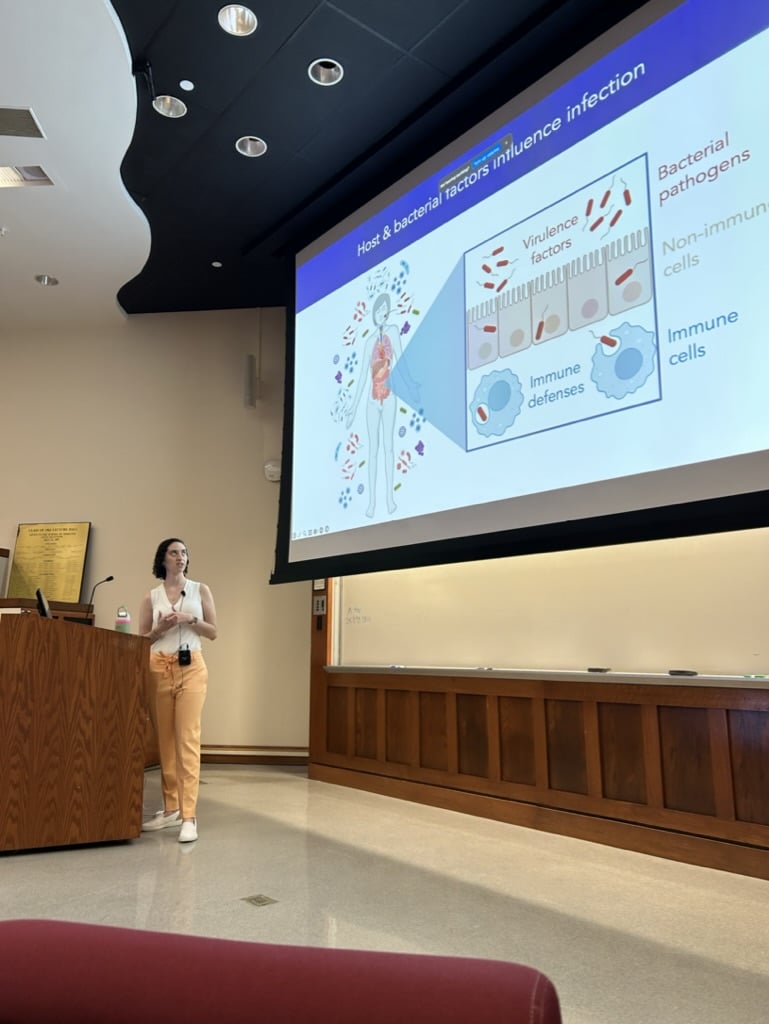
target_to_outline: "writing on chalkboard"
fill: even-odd
[[[364,625],[371,622],[371,616],[363,613],[361,608],[358,606],[351,606],[346,608],[345,617],[345,625]]]

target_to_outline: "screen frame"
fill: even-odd
[[[273,583],[289,582],[316,578],[543,552],[754,528],[769,525],[769,490],[723,494],[691,501],[678,499],[675,504],[641,508],[593,517],[525,526],[515,529],[411,543],[396,544],[361,551],[290,560],[292,486],[295,347],[294,323],[296,295],[288,321],[284,411],[283,462]],[[333,230],[317,236],[310,245],[295,250],[297,263],[351,229],[351,224],[364,222],[370,214],[373,200],[338,220]],[[632,16],[640,28],[681,4],[652,1],[635,8]],[[386,206],[391,196],[407,188],[404,182],[424,173],[424,161],[379,192],[376,202]],[[530,77],[527,87],[547,80],[553,68],[574,63],[578,75],[586,41],[582,39],[569,57],[551,65],[544,77],[540,72]],[[501,108],[477,121],[472,133],[487,131],[487,123],[521,97],[515,96]],[[443,149],[436,146],[430,159],[442,159]],[[464,134],[459,134],[452,143],[463,144]],[[615,25],[624,20],[625,10],[615,20]],[[395,532],[409,533],[405,525]]]

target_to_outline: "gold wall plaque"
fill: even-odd
[[[41,589],[49,601],[79,602],[91,523],[87,522],[51,523],[19,524],[11,568],[7,594],[8,598],[34,598],[37,587]]]

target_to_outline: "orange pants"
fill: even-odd
[[[192,651],[190,666],[179,666],[177,654],[150,653],[150,674],[154,691],[153,718],[158,741],[164,809],[168,811],[179,809],[183,818],[195,818],[199,786],[201,717],[207,690],[208,671],[201,651]]]

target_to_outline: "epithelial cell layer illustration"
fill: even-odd
[[[656,315],[650,242],[648,169],[644,156],[609,172],[494,234],[465,253],[465,349],[467,450],[479,449],[501,438],[510,441],[661,399],[656,342]],[[504,401],[496,398],[506,388]]]

